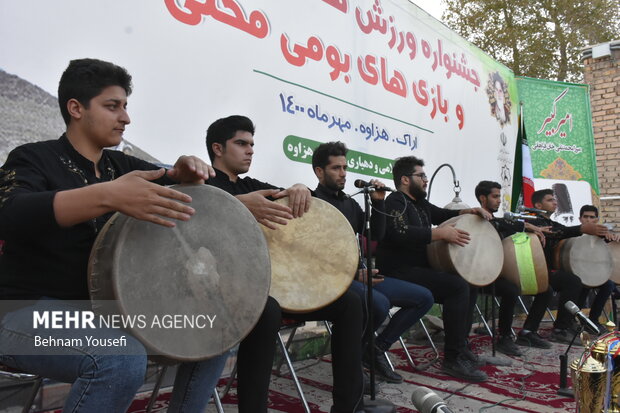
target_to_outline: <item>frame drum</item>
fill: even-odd
[[[612,259],[610,251],[604,240],[599,237],[585,234],[581,236],[564,239],[558,245],[555,250],[555,267],[575,274],[579,277],[584,285],[590,287],[597,287],[609,280],[612,274]]]
[[[548,289],[548,272],[543,248],[537,236],[521,232],[513,235],[502,240],[504,255],[504,262],[500,276],[510,281],[520,288],[520,295],[535,295]]]
[[[359,262],[359,252],[357,239],[350,223],[339,210],[327,202],[317,198],[312,198],[310,210],[301,217],[289,220],[286,225],[278,226],[277,231],[262,226],[268,244],[271,257],[272,281],[270,295],[278,301],[282,309],[291,313],[303,313],[317,310],[337,300],[349,287],[356,274]],[[275,201],[288,206],[288,197]]]
[[[181,361],[194,361],[206,359],[222,353],[234,346],[248,334],[259,319],[267,299],[270,281],[270,262],[266,241],[255,219],[243,204],[223,190],[208,185],[176,185],[171,188],[191,196],[195,214],[188,222],[175,221],[177,227],[169,228],[132,218],[119,213],[114,214],[102,229],[94,244],[89,261],[89,288],[94,310],[100,314],[115,314],[127,317],[141,317],[145,322],[126,329],[148,348],[149,353]]]
[[[456,228],[467,231],[471,238],[469,243],[463,247],[440,240],[432,241],[427,248],[427,254],[431,267],[437,270],[458,274],[471,284],[478,286],[485,286],[493,282],[500,274],[504,259],[502,244],[499,235],[493,226],[481,217],[471,214],[464,214],[445,221],[441,226],[454,224]]]

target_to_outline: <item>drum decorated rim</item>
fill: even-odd
[[[528,283],[522,280],[523,275],[515,254],[515,245],[512,239],[520,233],[504,238],[502,241],[504,252],[504,264],[501,272],[500,277],[504,278],[517,285],[520,289],[524,286],[530,285],[535,281],[536,291],[521,291],[521,295],[527,295],[536,294],[548,290],[548,272],[544,250],[538,236],[530,233],[524,233],[529,238],[530,242],[531,253],[533,261],[532,266],[534,273],[535,280],[532,280]]]

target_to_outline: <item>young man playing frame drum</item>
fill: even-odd
[[[333,324],[332,342],[333,400],[332,413],[363,412],[363,388],[361,362],[362,305],[358,295],[347,290],[339,299],[319,310],[301,314],[282,313],[276,300],[270,297],[257,326],[240,344],[238,356],[238,392],[240,412],[259,413],[267,411],[267,396],[275,348],[276,333],[280,325],[281,315],[288,319],[307,321],[330,320]],[[234,195],[246,206],[259,222],[273,230],[308,211],[312,194],[306,186],[299,184],[283,189],[247,176],[242,178],[238,176],[249,172],[254,152],[254,125],[248,117],[235,115],[220,119],[209,125],[205,142],[217,176],[207,182]],[[272,200],[289,196],[288,207]]]
[[[536,209],[543,210],[545,214],[540,214],[538,218],[530,223],[539,227],[550,227],[550,231],[546,233],[546,242],[544,248],[549,274],[549,282],[552,288],[559,293],[557,318],[554,324],[554,328],[550,336],[550,340],[567,344],[573,339],[574,331],[572,317],[565,307],[567,301],[577,302],[582,289],[582,283],[578,276],[563,270],[556,270],[552,268],[554,251],[560,240],[585,234],[604,236],[608,233],[605,226],[592,223],[588,223],[577,226],[567,227],[550,219],[558,206],[552,189],[543,189],[532,193],[532,203]],[[536,347],[548,348],[549,344],[542,340],[537,331],[546,309],[552,297],[552,292],[550,288],[546,293],[537,294],[522,329],[518,335],[517,344]]]
[[[374,288],[373,305],[373,331],[377,330],[387,316],[391,307],[396,306],[400,308],[377,337],[375,343],[375,362],[377,377],[392,383],[402,383],[402,377],[391,369],[385,357],[385,353],[398,338],[421,318],[432,306],[434,301],[431,292],[426,288],[395,278],[388,277],[384,279],[373,279]],[[343,142],[329,142],[319,145],[313,152],[312,165],[319,182],[314,192],[315,196],[328,202],[339,210],[347,219],[357,234],[363,234],[365,221],[364,213],[358,203],[342,191],[346,183],[347,165],[346,155],[348,150]],[[385,231],[385,220],[384,191],[377,190],[371,193],[373,212],[371,216],[371,233],[373,240],[381,240]],[[363,303],[366,298],[366,270],[360,269],[350,288],[359,295]],[[368,367],[371,363],[368,350],[364,354],[364,365]],[[374,178],[370,182],[377,188],[381,188],[385,185]]]
[[[467,347],[466,341],[470,327],[467,326],[468,315],[472,311],[476,301],[478,287],[469,284],[459,275],[430,269],[425,247],[433,240],[441,240],[458,245],[465,246],[471,238],[467,232],[448,225],[442,227],[430,228],[453,217],[463,214],[475,214],[490,221],[492,215],[481,208],[458,210],[450,210],[437,207],[426,200],[426,189],[428,180],[423,168],[425,162],[413,156],[397,158],[393,168],[393,179],[398,192],[390,194],[386,200],[386,210],[388,214],[385,238],[380,242],[377,254],[377,266],[387,276],[411,282],[427,288],[431,291],[436,301],[443,304],[443,318],[445,330],[445,341],[443,371],[452,376],[471,381],[484,381],[488,378],[485,373],[477,368],[477,358]]]
[[[603,333],[607,331],[605,327],[600,324],[599,319],[603,311],[605,304],[613,292],[616,285],[612,280],[609,280],[597,288],[597,293],[590,306],[589,318],[599,327],[599,331]],[[585,205],[581,207],[579,219],[582,224],[597,224],[599,220],[598,208],[592,205]],[[588,296],[592,289],[584,286],[578,301],[577,304],[581,309],[585,304]],[[618,242],[620,239],[619,235],[609,232],[605,238],[607,242]]]
[[[490,294],[494,291],[495,295],[501,297],[501,301],[499,309],[499,317],[498,330],[499,336],[496,349],[500,352],[512,356],[521,356],[518,346],[514,342],[511,336],[511,329],[514,310],[519,294],[519,287],[513,283],[504,278],[500,277],[490,285],[482,288],[483,293]],[[501,201],[501,186],[499,183],[490,181],[480,181],[475,189],[475,195],[482,208],[492,214],[498,211]],[[544,235],[541,229],[526,222],[511,221],[501,218],[495,218],[490,221],[499,233],[501,240],[518,232],[530,231],[536,234],[544,245]],[[469,319],[473,321],[473,311]]]
[[[65,412],[125,412],[144,380],[147,358],[144,346],[121,329],[89,328],[88,334],[95,337],[116,338],[125,337],[127,344],[118,350],[104,351],[99,347],[72,344],[66,348],[39,347],[33,352],[27,350],[36,346],[32,328],[34,310],[74,311],[78,309],[64,300],[89,300],[87,281],[87,264],[91,247],[98,233],[115,210],[138,219],[169,227],[175,226],[174,220],[189,221],[194,211],[188,204],[191,200],[189,196],[157,184],[202,183],[215,173],[209,166],[196,157],[182,156],[169,171],[117,151],[103,149],[120,144],[125,127],[131,122],[127,110],[127,97],[131,92],[131,76],[122,68],[111,63],[93,59],[72,60],[60,79],[58,94],[60,109],[67,126],[66,131],[58,140],[25,144],[13,150],[0,171],[0,239],[5,240],[4,253],[0,259],[0,298],[7,300],[36,300],[35,306],[18,308],[4,315],[0,322],[0,363],[55,380],[73,383],[64,407]],[[227,357],[226,353],[206,361],[180,364],[177,374],[169,412],[197,412],[205,409]],[[84,329],[37,329],[34,333],[63,340],[85,335]],[[189,391],[198,386],[201,391]]]

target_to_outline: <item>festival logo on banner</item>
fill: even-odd
[[[490,113],[497,121],[502,129],[499,134],[499,141],[501,144],[497,158],[500,164],[501,178],[500,182],[502,186],[501,195],[502,202],[501,205],[503,211],[510,211],[512,196],[512,174],[514,158],[513,152],[506,147],[508,139],[503,129],[511,120],[511,116],[512,102],[508,85],[498,70],[489,74],[486,91],[490,108]]]

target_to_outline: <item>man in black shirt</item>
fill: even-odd
[[[567,301],[577,302],[582,289],[582,283],[578,276],[567,271],[553,269],[553,262],[554,252],[560,240],[585,234],[604,236],[608,233],[605,226],[592,223],[588,223],[577,226],[567,227],[549,218],[557,209],[557,203],[552,189],[545,189],[533,192],[531,201],[535,208],[547,212],[531,223],[540,227],[549,227],[550,231],[546,233],[546,242],[544,248],[545,256],[549,273],[549,283],[552,288],[559,293],[557,317],[554,324],[554,328],[550,336],[550,340],[568,344],[574,336],[574,331],[572,317],[565,307]],[[547,348],[548,343],[542,341],[537,332],[545,311],[552,297],[551,288],[547,294],[543,293],[537,295],[530,309],[522,330],[518,335],[516,343],[521,345]]]
[[[483,288],[483,292],[489,294],[493,293],[501,298],[501,303],[499,309],[499,318],[498,329],[499,337],[497,341],[497,350],[507,355],[516,356],[520,356],[521,353],[511,337],[511,328],[514,310],[520,291],[519,287],[506,279],[500,277],[490,285]],[[492,214],[498,211],[501,201],[501,186],[499,183],[490,181],[480,181],[475,189],[475,195],[482,208]],[[544,246],[544,235],[541,229],[528,223],[519,221],[511,221],[501,218],[494,218],[490,222],[496,228],[501,239],[508,237],[518,232],[522,232],[526,231],[533,232],[541,239],[541,242]],[[473,312],[470,317],[473,321]]]
[[[430,269],[425,247],[433,240],[441,240],[463,246],[469,242],[469,234],[450,225],[436,228],[430,228],[453,217],[466,213],[476,214],[486,219],[491,219],[492,215],[480,208],[458,210],[450,210],[437,207],[426,200],[426,189],[428,180],[423,168],[424,162],[416,157],[410,156],[397,159],[393,168],[393,179],[398,191],[389,195],[386,200],[386,210],[389,215],[387,220],[386,235],[379,245],[377,256],[377,266],[385,275],[412,282],[427,288],[432,292],[436,302],[443,303],[443,318],[445,329],[445,341],[443,371],[450,375],[470,381],[486,381],[487,375],[476,367],[477,357],[467,348],[466,341],[471,324],[467,326],[468,317],[476,302],[478,288],[470,285],[458,275]]]
[[[169,171],[119,152],[103,149],[120,144],[125,127],[131,122],[127,113],[127,97],[131,92],[131,76],[121,67],[94,59],[73,60],[61,77],[58,93],[60,109],[67,126],[66,131],[58,140],[25,144],[13,150],[0,171],[0,238],[5,241],[3,254],[0,258],[0,298],[4,300],[38,300],[33,306],[20,307],[0,316],[0,363],[48,378],[73,383],[63,411],[124,413],[144,380],[147,358],[144,346],[121,329],[88,329],[88,334],[96,338],[127,338],[127,345],[117,354],[94,346],[73,344],[66,347],[36,347],[36,333],[60,340],[86,334],[78,329],[46,329],[32,330],[33,310],[76,311],[76,307],[64,300],[89,300],[87,284],[87,266],[90,250],[98,233],[115,210],[142,220],[169,227],[175,226],[174,220],[188,221],[195,211],[188,204],[191,197],[156,183],[202,183],[215,172],[198,158],[182,156]],[[207,361],[181,364],[178,370],[169,412],[204,411],[227,357],[227,353]],[[188,391],[189,385],[201,387],[202,391]]]
[[[605,304],[616,288],[616,284],[611,279],[600,286],[595,288],[598,290],[591,304],[588,316],[599,328],[602,333],[607,332],[606,328],[598,321],[603,311]],[[598,208],[593,205],[583,205],[580,210],[580,215],[579,219],[582,224],[591,223],[595,224],[599,222]],[[576,303],[581,309],[585,306],[588,295],[594,289],[589,287],[584,286],[578,302]],[[618,242],[620,238],[617,234],[609,232],[605,238],[607,242]],[[613,314],[612,321],[617,317]]]
[[[310,189],[298,183],[285,190],[252,178],[238,176],[249,171],[254,151],[254,126],[251,120],[244,116],[230,116],[218,120],[209,126],[206,139],[207,148],[217,176],[207,182],[234,195],[246,206],[259,222],[275,230],[289,220],[303,215],[309,208],[311,197]],[[333,332],[331,344],[333,363],[333,400],[332,413],[363,412],[363,389],[361,363],[362,307],[359,296],[348,290],[335,302],[319,310],[301,314],[283,313],[284,318],[303,321],[326,320],[333,322]],[[239,412],[266,412],[266,402],[275,346],[275,338],[281,315],[278,303],[270,297],[259,321],[264,327],[256,327],[240,344],[238,356],[238,380]],[[289,196],[288,207],[270,200]]]
[[[387,277],[387,279],[373,279],[373,308],[374,332],[380,327],[392,306],[400,307],[388,324],[376,338],[375,363],[378,377],[393,383],[402,383],[402,377],[391,369],[387,362],[385,353],[398,338],[424,315],[433,306],[433,297],[428,289],[405,281]],[[365,220],[364,213],[358,203],[343,192],[346,180],[347,166],[346,154],[348,150],[343,142],[328,142],[320,145],[314,150],[312,164],[319,183],[314,192],[315,196],[328,202],[342,212],[353,228],[356,234],[363,235]],[[377,190],[370,194],[374,211],[371,215],[371,235],[374,240],[380,240],[385,232],[384,191]],[[350,288],[359,295],[363,303],[366,298],[366,269],[360,269]],[[370,182],[377,188],[381,189],[385,185],[374,178]],[[364,365],[370,366],[369,350],[364,355]]]

